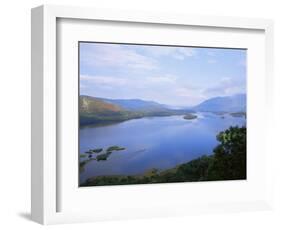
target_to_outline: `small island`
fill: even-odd
[[[190,114],[186,114],[183,118],[187,120],[190,120],[198,118],[197,117],[197,115],[189,113]]]
[[[98,155],[96,158],[97,161],[106,161],[111,154],[113,152],[109,151],[108,152]]]
[[[125,149],[124,147],[114,146],[109,146],[111,147],[107,148],[107,152],[116,151],[126,150]]]
[[[102,148],[90,149],[89,150],[84,152],[85,153],[80,153],[80,160],[82,160],[80,163],[80,171],[82,172],[84,169],[85,165],[94,160],[98,162],[99,161],[106,161],[111,154],[115,151],[121,151],[126,149],[125,147],[121,147],[117,145],[113,145],[115,146],[110,146],[106,149]],[[83,161],[82,159],[88,157],[88,159]],[[95,157],[93,157],[93,154],[96,154]]]
[[[235,117],[245,117],[246,119],[246,112],[234,112],[229,114],[232,116]]]
[[[89,152],[94,153],[99,153],[103,151],[103,148],[98,148],[96,149],[90,149]]]

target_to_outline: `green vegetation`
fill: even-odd
[[[90,149],[89,151],[93,153],[99,153],[103,151],[103,148],[99,148],[97,149]]]
[[[136,119],[146,117],[160,116],[183,115],[187,112],[183,110],[175,110],[159,107],[160,108],[149,109],[131,110],[125,109],[118,105],[110,103],[101,99],[96,98],[87,96],[80,96],[79,105],[79,113],[80,125],[89,125],[110,124],[116,122],[120,122],[132,119]]]
[[[137,119],[145,117],[160,117],[176,115],[182,115],[186,113],[185,111],[181,111],[179,110],[177,111],[173,110],[153,111],[127,111],[123,110],[125,111],[114,112],[98,113],[100,114],[94,113],[86,113],[80,112],[80,125],[91,125],[106,124],[110,124],[115,122],[119,122],[126,121],[132,119]]]
[[[187,120],[190,120],[198,118],[197,117],[197,115],[189,113],[187,114],[183,117],[183,118]]]
[[[111,99],[99,98],[88,96],[80,96],[79,105],[79,118],[81,126],[88,125],[93,125],[108,124],[146,117],[181,115],[185,115],[184,118],[188,120],[198,118],[193,112],[198,111],[212,112],[218,115],[230,114],[235,117],[246,117],[245,108],[246,108],[245,104],[246,100],[245,95],[237,95],[233,97],[222,97],[212,98],[203,102],[197,106],[189,109],[173,109],[155,102],[149,101],[145,101],[137,99],[133,100],[119,99]]]
[[[96,158],[97,161],[103,161],[107,160],[107,159],[111,154],[113,152],[106,152],[106,153],[98,155]]]
[[[81,174],[84,170],[86,165],[87,164],[92,161],[97,159],[94,158],[89,159],[84,161],[81,161],[79,164],[79,171]]]
[[[109,146],[111,147],[107,148],[107,152],[114,151],[118,151],[125,150],[125,148],[124,147],[114,146]]]
[[[208,178],[212,180],[216,180],[239,179],[246,179],[246,127],[238,128],[240,127],[231,127],[223,132],[222,132],[217,135],[217,139],[220,143],[214,150],[214,161],[209,174]]]
[[[80,112],[85,113],[96,113],[96,114],[100,113],[113,112],[117,112],[122,111],[122,107],[121,109],[118,105],[116,105],[109,103],[106,102],[100,99],[88,96],[80,96],[79,106]]]
[[[82,186],[114,185],[131,184],[163,183],[174,182],[208,181],[217,180],[229,180],[246,179],[246,127],[230,127],[230,128],[218,134],[216,139],[221,143],[213,149],[214,154],[209,156],[204,156],[180,165],[171,169],[160,171],[156,169],[152,169],[141,175],[127,176],[122,176],[118,175],[114,176],[100,176],[89,178]]]
[[[107,148],[105,153],[101,153],[103,150],[103,148],[101,148],[91,149],[85,152],[85,154],[80,154],[80,159],[88,156],[88,159],[83,161],[80,161],[79,168],[80,172],[83,172],[84,170],[85,165],[94,160],[99,161],[106,161],[110,155],[111,155],[113,151],[121,151],[126,149],[126,148],[115,145]],[[94,159],[92,153],[98,154]],[[102,154],[99,154],[100,153]]]

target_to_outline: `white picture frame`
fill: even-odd
[[[270,209],[272,205],[272,187],[273,183],[271,166],[272,154],[269,149],[272,110],[274,101],[272,89],[273,81],[273,24],[272,20],[206,16],[194,16],[125,11],[104,10],[87,8],[45,5],[32,9],[32,190],[32,198],[31,211],[33,220],[42,224],[51,224],[116,219],[136,218],[160,216],[182,215],[215,212],[261,210]],[[59,114],[61,110],[58,100],[61,88],[59,86],[57,76],[59,74],[58,67],[59,60],[58,55],[58,25],[61,19],[75,21],[83,20],[103,22],[109,24],[116,22],[128,23],[133,26],[134,23],[150,25],[156,27],[179,27],[183,30],[186,26],[203,29],[240,30],[244,33],[251,31],[259,31],[263,36],[256,45],[263,44],[259,68],[261,68],[260,79],[255,83],[250,82],[252,95],[247,102],[254,104],[254,99],[258,94],[263,103],[256,108],[266,111],[248,124],[252,125],[256,122],[262,122],[263,132],[262,136],[255,136],[253,131],[251,139],[266,137],[266,142],[257,144],[260,149],[264,149],[256,163],[261,165],[263,161],[267,164],[261,166],[263,177],[262,182],[257,182],[253,185],[228,183],[227,188],[213,182],[209,185],[200,183],[187,185],[182,183],[171,185],[155,185],[117,186],[113,188],[95,188],[98,194],[105,197],[113,192],[126,199],[122,200],[123,204],[119,203],[107,203],[102,210],[102,203],[97,204],[97,208],[88,208],[82,212],[84,203],[79,207],[79,195],[74,200],[63,184],[63,176],[59,176],[62,159],[56,154],[59,150]],[[217,192],[221,189],[244,189],[250,193],[244,197],[242,193],[232,199],[222,196],[221,200],[206,198],[199,202],[199,198],[180,203],[183,194],[176,194],[178,190],[186,191],[187,187],[192,195],[196,195],[199,190],[209,189],[213,192]],[[172,199],[162,205],[160,196],[155,200],[149,200],[150,207],[139,197],[140,202],[134,202],[129,196],[139,196],[140,192],[144,194],[149,193],[157,196],[160,192],[166,195],[176,195],[179,199]],[[249,199],[251,190],[263,186],[262,192],[257,192],[253,199]],[[67,208],[61,208],[61,201],[66,197]],[[83,190],[83,196],[89,196],[90,190]],[[252,160],[250,167],[255,164]],[[76,191],[73,185],[69,186]],[[106,34],[110,36],[110,30]]]

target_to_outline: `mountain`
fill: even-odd
[[[88,96],[81,96],[80,99],[80,113],[84,114],[85,113],[89,113],[93,114],[100,113],[105,113],[110,112],[110,113],[114,112],[118,112],[122,111],[122,108],[121,108],[117,105],[110,103],[106,102],[103,100],[96,98]]]
[[[113,104],[118,106],[125,110],[136,111],[151,111],[166,110],[167,108],[163,105],[153,101],[147,101],[139,99],[115,99],[97,98],[102,100],[105,102]]]
[[[217,97],[209,99],[192,108],[187,108],[183,109],[170,107],[153,101],[148,101],[137,99],[114,99],[100,98],[88,96],[80,96],[80,114],[79,112],[80,125],[95,124],[115,122],[125,121],[126,120],[139,118],[153,116],[187,115],[185,114],[198,111],[219,112],[227,112],[231,113],[236,112],[246,112],[246,94],[240,94],[232,96],[224,97]]]
[[[164,105],[151,101],[146,101],[138,99],[113,99],[99,98],[88,96],[80,96],[80,111],[79,113],[80,125],[95,124],[99,123],[118,122],[138,118],[150,116],[166,116],[178,114],[184,114],[186,111],[168,109]]]
[[[194,110],[199,111],[218,112],[245,112],[246,110],[246,95],[244,94],[239,94],[232,96],[218,97],[212,98],[205,101],[194,107],[193,108]]]
[[[121,121],[127,118],[128,114],[127,112],[117,105],[110,103],[104,101],[100,99],[88,96],[80,96],[79,105],[79,111],[80,109],[79,115],[80,125],[94,124],[103,122],[120,121]]]

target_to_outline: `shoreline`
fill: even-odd
[[[233,117],[242,117],[246,119],[247,117],[246,112],[222,112],[204,111],[199,111],[195,112],[180,112],[172,114],[152,115],[147,115],[139,116],[123,119],[100,120],[97,120],[93,122],[81,123],[80,124],[81,119],[79,116],[79,126],[80,128],[84,128],[88,126],[95,127],[104,126],[125,122],[131,120],[154,117],[162,117],[179,116],[183,116],[183,119],[188,120],[194,120],[200,118],[200,113],[209,113],[214,114],[218,116],[222,116],[226,114]]]
[[[132,118],[131,118],[123,120],[116,120],[100,121],[102,122],[98,121],[93,123],[81,124],[80,123],[80,128],[84,128],[88,126],[94,127],[105,126],[109,125],[116,124],[132,120],[136,120],[144,118],[151,118],[164,117],[179,116],[183,116],[183,120],[184,118],[184,116],[188,114],[186,113],[182,114],[178,114],[162,115],[145,116]],[[191,114],[198,114],[196,113],[188,113]],[[187,120],[194,120],[192,119],[184,119]],[[193,119],[197,119],[199,117],[197,117]]]

